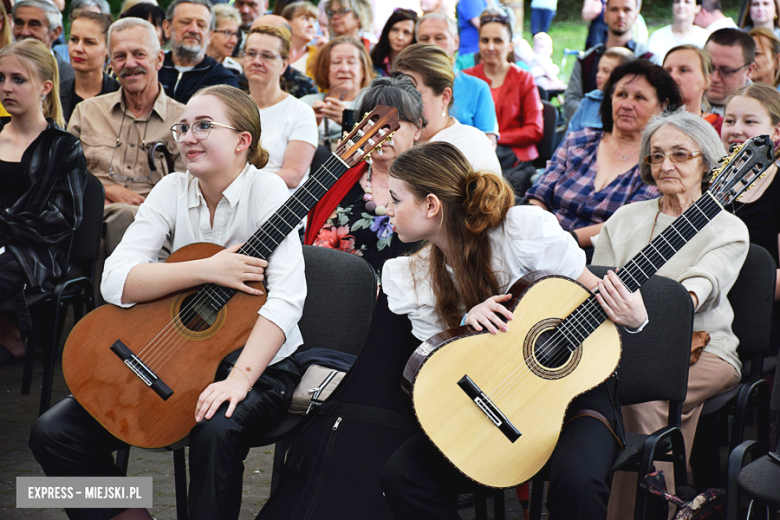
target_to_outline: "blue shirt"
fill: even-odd
[[[462,54],[473,53],[479,51],[478,40],[479,42],[479,30],[469,21],[478,16],[486,9],[487,5],[486,0],[460,0],[456,9],[460,43],[459,52]]]
[[[600,109],[603,98],[603,92],[597,89],[587,93],[581,102],[578,109],[572,117],[568,124],[566,135],[570,132],[577,131],[586,128],[602,129],[603,125],[600,113]]]
[[[498,135],[498,125],[494,102],[488,84],[483,80],[470,75],[458,72],[455,78],[453,89],[454,100],[450,115],[456,118],[461,124],[473,126],[486,133],[493,133]]]

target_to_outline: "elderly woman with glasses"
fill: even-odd
[[[737,217],[723,210],[669,261],[658,270],[657,274],[677,280],[689,291],[695,311],[693,329],[709,334],[710,339],[698,358],[692,352],[687,397],[683,404],[681,429],[685,440],[686,461],[690,456],[697,424],[704,400],[732,389],[740,380],[741,364],[736,352],[738,341],[731,328],[733,312],[727,296],[737,277],[747,255],[749,236],[746,225]],[[640,173],[643,181],[658,188],[662,197],[627,205],[618,210],[604,225],[597,240],[593,261],[595,265],[623,266],[696,201],[700,198],[711,177],[710,172],[725,154],[720,138],[711,125],[702,118],[681,110],[651,119],[642,136]],[[627,432],[649,434],[668,424],[668,403],[659,401],[621,407]],[[628,518],[632,515],[636,485],[635,476],[619,472],[614,478],[610,503],[610,515],[614,518]],[[666,469],[667,484],[673,485],[673,472]]]
[[[371,6],[367,0],[328,0],[325,4],[325,10],[328,20],[328,26],[331,37],[344,36],[348,36],[362,41],[365,46],[367,51],[371,51],[371,43],[367,38],[363,37],[363,32],[371,29],[373,17]]]
[[[314,112],[309,105],[282,90],[280,84],[281,75],[288,66],[290,35],[286,28],[266,26],[252,28],[246,39],[244,68],[249,87],[250,96],[258,106],[263,126],[262,144],[269,152],[270,156],[265,169],[279,175],[291,190],[295,189],[307,174],[318,143],[318,132]]]
[[[214,7],[215,29],[211,31],[209,42],[206,53],[227,68],[237,74],[241,74],[243,71],[242,66],[235,60],[231,58],[240,37],[239,26],[241,22],[241,16],[237,9],[231,5],[225,4],[216,4]]]

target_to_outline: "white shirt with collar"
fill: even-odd
[[[288,198],[288,190],[281,177],[248,164],[237,178],[225,189],[216,209],[212,226],[209,210],[200,188],[198,179],[187,173],[175,172],[164,177],[153,189],[139,209],[134,222],[128,229],[119,245],[106,262],[100,290],[107,302],[126,308],[135,305],[120,302],[129,271],[136,265],[155,262],[166,238],[172,237],[173,250],[198,242],[210,242],[226,247],[246,241]],[[264,273],[268,299],[258,313],[276,325],[284,332],[286,340],[271,362],[275,363],[291,355],[303,342],[297,323],[301,317],[307,290],[301,244],[295,233],[282,240],[268,259],[269,264]]]

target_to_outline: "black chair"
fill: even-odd
[[[376,275],[370,264],[358,256],[336,250],[311,246],[303,246],[308,291],[299,327],[305,343],[298,350],[306,350],[316,347],[327,348],[357,355],[365,342],[371,321],[377,293]],[[186,472],[184,446],[174,449],[174,471],[178,520],[188,519]],[[254,447],[267,446],[279,442],[297,426],[306,416],[299,414],[287,414],[283,420],[268,432],[255,441]],[[283,450],[275,449],[274,468],[282,467]],[[279,479],[272,476],[272,495]],[[125,470],[127,455],[123,454]]]
[[[780,503],[780,458],[777,441],[772,454],[766,451],[768,446],[756,441],[744,441],[730,453],[728,465],[727,503],[727,520],[737,520],[740,495],[744,494],[760,507],[765,507],[770,511],[769,518],[776,519]],[[774,377],[774,382],[770,405],[772,413],[780,414],[780,365],[777,365]],[[746,460],[749,455],[760,456],[749,464],[745,465]]]
[[[98,256],[103,218],[103,210],[105,197],[102,183],[91,174],[87,174],[87,180],[83,200],[83,215],[82,222],[72,236],[69,257],[70,268],[66,279],[58,284],[51,291],[29,291],[25,295],[33,322],[33,332],[27,343],[21,393],[30,394],[36,345],[42,344],[44,352],[44,372],[39,411],[40,416],[50,407],[54,368],[57,358],[57,352],[64,326],[65,312],[68,304],[74,304],[74,317],[77,322],[83,315],[82,305],[86,305],[88,311],[94,309],[93,284],[94,266]],[[0,304],[0,312],[15,312],[14,301],[7,301]]]
[[[719,435],[713,435],[713,431],[718,431],[718,424],[724,423],[728,415],[734,416],[730,433],[729,452],[733,451],[744,440],[745,428],[751,408],[756,410],[758,421],[758,439],[764,446],[768,446],[769,384],[764,378],[765,357],[771,350],[770,338],[773,309],[776,268],[773,258],[763,247],[751,243],[748,255],[737,279],[728,296],[734,312],[733,331],[739,340],[738,354],[743,366],[741,382],[732,390],[711,398],[704,403],[691,459],[696,487],[721,487],[720,468]]]
[[[633,471],[642,476],[654,471],[654,461],[673,462],[676,485],[684,485],[687,481],[684,441],[679,427],[681,423],[682,403],[686,398],[694,306],[687,291],[678,281],[654,275],[640,290],[651,321],[641,334],[626,334],[621,331],[622,357],[617,371],[619,378],[617,397],[622,406],[652,401],[669,401],[669,421],[667,426],[650,435],[626,433],[626,450],[619,453],[610,471]],[[544,468],[532,481],[530,507],[530,519],[541,519],[543,491],[548,469]],[[637,485],[635,519],[643,519],[647,516],[649,493]],[[588,266],[593,273],[601,277],[608,271],[606,267]]]
[[[310,170],[311,174],[319,170],[320,167],[330,158],[331,154],[330,150],[326,146],[322,145],[318,145],[316,149],[311,163]]]
[[[555,137],[558,124],[558,112],[555,106],[548,101],[542,100],[543,110],[543,138],[537,145],[537,149],[539,153],[539,157],[532,162],[534,168],[545,168],[547,161],[551,159],[555,150]]]

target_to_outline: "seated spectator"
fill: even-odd
[[[707,112],[702,109],[704,95],[711,83],[712,60],[707,51],[693,45],[683,45],[672,49],[668,52],[663,63],[663,68],[668,71],[678,85],[686,110],[690,113],[702,117],[710,123],[720,135],[721,126],[724,118],[717,114]]]
[[[64,120],[68,122],[76,105],[85,99],[117,91],[119,87],[119,83],[104,72],[108,57],[108,44],[107,37],[108,29],[112,22],[110,15],[97,13],[83,9],[72,12],[69,43],[70,61],[74,70],[75,78],[62,83],[60,97]]]
[[[372,154],[372,165],[363,162],[347,171],[309,213],[304,244],[338,249],[361,256],[379,273],[385,260],[405,255],[415,249],[417,244],[406,244],[399,241],[385,211],[392,201],[388,187],[390,167],[398,155],[412,147],[419,138],[424,123],[422,98],[409,77],[395,73],[392,77],[376,79],[360,98],[359,113],[369,112],[379,105],[397,108],[400,127],[393,136],[392,141],[385,141],[382,146],[382,154]]]
[[[241,65],[231,57],[239,40],[239,25],[241,20],[240,15],[233,5],[225,4],[218,4],[213,7],[215,22],[215,28],[211,33],[208,44],[206,54],[228,69],[237,74],[241,74],[243,70]]]
[[[318,38],[316,31],[316,24],[318,13],[317,8],[308,1],[291,2],[283,9],[281,14],[289,23],[291,30],[290,67],[304,74],[311,75],[314,58],[318,48],[310,43]],[[326,40],[321,40],[318,44],[324,44]]]
[[[283,70],[288,67],[289,45],[289,33],[286,29],[268,26],[253,28],[247,35],[245,51],[245,64],[250,96],[258,106],[263,127],[261,142],[263,146],[270,153],[265,169],[279,175],[290,189],[294,190],[308,172],[318,141],[317,124],[311,107],[282,90],[279,81]]]
[[[642,133],[650,118],[666,110],[673,110],[681,106],[681,97],[676,84],[668,72],[646,60],[631,61],[615,68],[605,86],[602,107],[602,130],[585,129],[570,133],[555,153],[547,169],[526,194],[530,203],[553,212],[564,229],[571,232],[582,248],[592,247],[591,237],[598,234],[603,224],[618,208],[629,203],[658,197],[657,189],[644,183],[640,177],[639,164],[639,149]]]
[[[710,86],[705,95],[706,99],[709,103],[711,112],[723,115],[727,99],[740,88],[748,84],[750,78],[755,68],[755,42],[749,34],[740,30],[727,28],[716,31],[710,35],[705,46],[712,59],[712,80]]]
[[[531,162],[540,156],[535,145],[542,139],[544,131],[543,127],[542,106],[538,90],[531,74],[514,65],[514,54],[512,40],[512,29],[506,16],[486,13],[480,17],[480,37],[479,46],[482,59],[480,64],[463,72],[488,82],[496,108],[500,135],[496,152],[499,159],[503,175],[513,186],[516,196],[522,197],[531,183],[531,176],[536,172]]]
[[[614,47],[625,47],[634,52],[636,57],[648,58],[652,57],[652,52],[647,52],[647,48],[632,40],[632,29],[638,14],[638,0],[608,0],[604,16],[608,29],[608,35],[605,43],[596,45],[588,49],[581,58],[577,60],[572,70],[564,97],[564,113],[567,120],[571,119],[585,94],[596,89],[596,77],[599,59],[606,49]]]
[[[69,18],[72,22],[73,13],[79,10],[85,10],[100,14],[112,15],[107,0],[74,0],[69,7]],[[62,57],[69,59],[69,50],[67,41],[62,43],[53,44],[52,50]],[[113,22],[113,18],[111,18],[111,22]]]
[[[324,92],[305,96],[300,100],[313,107],[317,120],[320,144],[334,147],[341,137],[342,119],[344,109],[354,110],[357,98],[361,90],[370,84],[373,74],[369,55],[362,43],[352,37],[340,36],[331,40],[320,49],[316,55],[314,67],[314,80]]]
[[[148,21],[155,27],[161,47],[165,45],[167,41],[163,31],[163,24],[166,14],[164,10],[155,3],[141,2],[130,7],[121,13],[119,18],[132,17],[139,18]]]
[[[495,107],[488,84],[483,80],[467,74],[463,74],[456,67],[453,88],[453,104],[450,110],[450,115],[464,125],[472,126],[486,133],[495,148],[498,138],[498,126]],[[444,51],[453,60],[458,48],[459,40],[456,22],[449,16],[432,12],[423,16],[417,23],[416,32],[418,42],[436,45]]]
[[[767,134],[776,144],[780,138],[780,93],[774,88],[767,85],[757,84],[741,88],[728,101],[721,134],[724,147],[728,150],[750,138]],[[763,178],[757,180],[751,189],[727,209],[742,220],[746,225],[750,234],[750,242],[764,247],[774,259],[776,265],[780,266],[780,255],[778,249],[780,238],[780,179],[777,161],[767,169]],[[776,353],[780,340],[780,305],[775,305],[773,314],[771,343]],[[775,292],[775,301],[780,301],[780,270],[778,270]]]
[[[686,464],[690,456],[697,424],[705,400],[736,387],[741,377],[741,364],[736,351],[739,341],[732,331],[733,312],[727,296],[736,279],[748,253],[749,236],[745,225],[735,216],[723,210],[672,258],[657,270],[657,275],[677,280],[687,289],[693,302],[694,312],[693,330],[707,332],[711,339],[697,360],[693,359],[689,371],[687,396],[683,403],[681,428],[686,452]],[[630,204],[621,208],[605,223],[599,235],[593,260],[596,265],[623,266],[696,201],[700,198],[711,177],[710,170],[718,165],[725,152],[718,136],[712,126],[699,117],[681,110],[652,119],[643,134],[640,154],[644,157],[641,167],[641,176],[644,182],[657,187],[661,194],[661,198]],[[621,407],[626,432],[650,434],[669,424],[669,401],[655,401]],[[613,478],[608,518],[623,519],[632,517],[637,486],[635,473],[617,472]],[[663,469],[668,489],[674,493],[674,474],[669,463],[656,463],[658,469]]]
[[[238,83],[234,74],[206,54],[211,32],[215,26],[213,10],[208,0],[174,0],[168,8],[163,26],[166,38],[170,40],[172,50],[166,53],[164,61],[159,73],[159,79],[168,96],[183,104],[200,88],[211,85],[224,84],[237,87]]]
[[[770,30],[763,28],[754,28],[749,33],[753,38],[756,44],[755,61],[755,67],[750,78],[753,83],[765,83],[777,87],[780,85],[780,39]]]
[[[554,64],[552,60],[553,48],[553,42],[550,36],[545,32],[538,32],[533,38],[533,56],[531,60],[528,64],[536,85],[547,91],[560,91],[565,90],[566,85],[558,76],[560,70],[558,66]]]
[[[324,4],[326,14],[328,18],[328,26],[331,37],[345,36],[353,38],[362,42],[368,52],[371,50],[371,42],[363,34],[364,31],[371,31],[373,17],[371,5],[367,0],[327,0]]]
[[[282,90],[299,99],[307,95],[319,93],[317,87],[312,78],[292,67],[288,66],[282,74],[280,81]],[[260,16],[254,20],[251,27],[252,29],[263,26],[268,26],[284,28],[291,34],[291,25],[286,19],[280,16],[268,14]]]
[[[58,92],[59,86],[57,64],[49,49],[39,41],[31,40],[5,45],[0,51],[0,86],[10,118],[0,122],[0,245],[0,302],[12,299],[26,287],[50,289],[67,274],[70,239],[81,222],[83,195],[87,173],[85,160],[79,141],[61,128],[63,124]],[[19,327],[11,314],[0,314],[0,365],[24,357],[24,346]]]
[[[568,123],[566,134],[586,128],[602,129],[602,120],[600,112],[603,99],[603,89],[613,69],[635,58],[634,54],[629,50],[623,47],[614,47],[606,50],[599,60],[596,79],[597,89],[587,93],[580,104],[578,109]]]
[[[518,37],[516,42],[515,63],[525,70],[529,69],[528,63],[533,55],[533,49],[524,38]],[[455,58],[455,70],[457,71],[472,68],[481,62],[481,57],[478,44],[476,52],[467,53],[460,51]],[[489,15],[497,17],[506,17],[510,26],[514,28],[517,22],[513,11],[503,6],[494,4],[487,6],[477,19]]]
[[[648,41],[648,48],[653,54],[652,61],[658,65],[662,64],[667,52],[672,48],[688,44],[701,48],[705,44],[707,36],[706,31],[694,24],[694,18],[702,8],[693,0],[674,0],[672,7],[673,23],[654,31]]]
[[[415,44],[405,48],[396,60],[395,69],[411,77],[423,99],[425,125],[418,140],[422,143],[433,141],[446,141],[458,148],[472,165],[475,171],[488,171],[501,176],[501,167],[496,154],[492,152],[491,142],[484,133],[471,126],[464,125],[448,114],[453,102],[453,85],[455,77],[450,59],[444,51],[436,46],[424,44]]]
[[[183,172],[186,168],[169,128],[179,121],[184,109],[183,105],[168,97],[158,82],[157,71],[163,59],[155,29],[149,22],[129,16],[116,22],[109,29],[109,53],[112,65],[121,87],[117,92],[87,99],[75,107],[67,129],[81,139],[89,171],[101,180],[105,188],[106,204],[104,215],[106,223],[104,238],[104,255],[110,254],[118,244],[127,228],[132,222],[138,207],[165,172],[150,172],[147,156],[147,143],[162,141],[172,156],[176,158],[176,169]]]
[[[390,75],[394,58],[409,45],[416,43],[415,26],[417,19],[417,13],[407,9],[397,9],[389,17],[383,29],[378,42],[374,47],[370,54],[376,76],[385,77]]]
[[[694,19],[694,23],[698,26],[706,30],[706,38],[714,32],[720,29],[727,28],[737,28],[736,23],[730,18],[725,16],[721,10],[722,8],[720,0],[697,0],[697,4],[701,6],[701,9]]]
[[[780,21],[777,19],[780,14],[780,3],[776,0],[749,0],[749,8],[744,10],[739,25],[740,28],[747,32],[754,28],[762,27],[773,31],[776,36],[780,37]]]
[[[62,22],[62,16],[59,10],[46,0],[21,0],[13,5],[12,13],[13,21],[12,31],[15,41],[31,38],[42,41],[50,50],[54,42],[62,33],[63,29]],[[75,74],[67,59],[57,53],[52,52],[57,61],[60,85],[65,81],[75,78]]]

